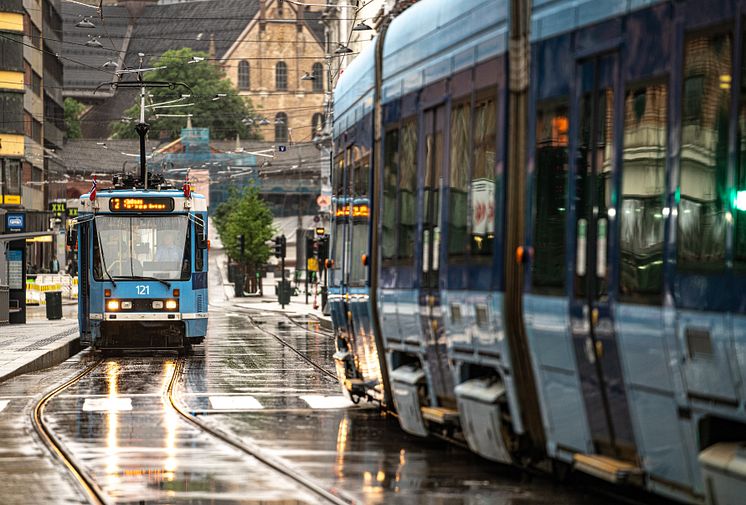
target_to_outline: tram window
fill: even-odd
[[[471,253],[477,255],[488,255],[492,253],[494,237],[495,214],[496,154],[497,147],[496,128],[497,115],[495,98],[478,101],[475,108],[474,117],[475,122],[473,143],[474,161],[474,167],[471,182]]]
[[[417,122],[413,120],[405,123],[401,130],[400,178],[399,195],[398,258],[404,260],[413,260],[417,218]]]
[[[368,253],[368,221],[364,222],[355,222],[352,226],[352,238],[350,264],[350,286],[363,286],[366,280],[366,272],[365,267],[362,262],[362,256]]]
[[[366,153],[356,164],[354,168],[353,183],[353,194],[357,196],[364,196],[368,195],[369,178],[370,174],[370,159],[368,154]]]
[[[621,214],[619,219],[621,264],[620,269],[620,296],[622,300],[641,303],[661,304],[663,272],[666,139],[667,131],[667,107],[668,93],[666,84],[650,84],[629,89],[625,94],[621,194]]]
[[[342,282],[341,274],[344,257],[344,229],[345,221],[337,221],[334,225],[334,230],[333,239],[334,243],[333,256],[333,260],[334,260],[332,269],[333,283],[339,286]]]
[[[204,248],[200,247],[202,239],[204,236],[204,224],[200,222],[195,222],[195,245],[196,243],[195,252],[195,270],[199,272],[203,271],[204,267]]]
[[[96,244],[94,250],[94,279],[105,280],[109,278],[146,276],[167,280],[185,280],[190,278],[191,270],[189,248],[189,228],[186,216],[131,217],[130,216],[97,216],[95,221],[96,231]]]
[[[689,38],[685,45],[684,78],[685,99],[683,104],[681,134],[681,154],[678,205],[678,265],[683,268],[700,269],[722,268],[725,258],[728,137],[732,52],[731,38],[729,34],[711,34]]]
[[[450,136],[449,206],[448,211],[448,256],[460,256],[465,254],[468,242],[467,229],[467,210],[468,184],[470,157],[470,140],[469,135],[471,127],[471,112],[470,103],[455,106],[451,113]]]
[[[568,106],[566,101],[541,104],[537,107],[536,129],[536,172],[534,209],[535,219],[533,234],[534,241],[535,257],[532,268],[532,282],[535,288],[553,292],[561,292],[565,283],[565,241],[568,167]]]
[[[738,138],[737,145],[739,150],[733,192],[732,190],[734,221],[734,263],[736,268],[742,271],[746,270],[746,79],[741,77],[740,106],[738,122]],[[741,76],[746,76],[746,59],[743,60]]]
[[[396,255],[397,240],[396,217],[396,202],[398,181],[399,163],[398,157],[399,141],[399,131],[396,129],[387,132],[385,137],[384,154],[383,192],[382,219],[382,256],[384,260],[393,259]]]
[[[343,152],[337,155],[335,162],[335,169],[333,177],[334,178],[333,185],[336,196],[344,196],[344,159]]]

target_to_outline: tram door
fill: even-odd
[[[431,392],[431,400],[439,405],[450,404],[453,397],[453,382],[448,364],[445,335],[442,323],[439,292],[440,238],[441,233],[440,222],[444,154],[445,105],[425,110],[423,123],[425,143],[423,180],[424,184],[421,213],[423,222],[421,239],[422,247],[422,262],[420,298],[422,333],[426,340],[426,358],[433,388]]]
[[[576,243],[570,314],[573,341],[583,396],[595,450],[599,454],[630,461],[636,460],[636,451],[618,351],[609,296],[610,261],[609,248],[609,216],[615,215],[612,202],[613,188],[614,136],[620,134],[614,131],[615,94],[623,91],[614,89],[616,55],[611,54],[582,61],[578,63],[575,101],[576,147],[574,159],[575,189],[575,217],[574,228]]]

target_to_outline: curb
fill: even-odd
[[[81,351],[80,337],[76,327],[74,332],[66,338],[61,339],[56,347],[48,349],[43,349],[43,354],[21,365],[15,369],[4,373],[0,372],[0,383],[4,382],[16,376],[45,369],[59,364]]]

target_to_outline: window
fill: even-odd
[[[312,137],[323,131],[325,127],[325,121],[324,114],[320,113],[314,113],[312,117]]]
[[[238,63],[238,86],[239,90],[250,90],[250,69],[249,62],[243,60]]]
[[[533,233],[535,255],[532,267],[532,282],[535,288],[549,292],[562,292],[565,282],[565,242],[568,163],[568,107],[565,101],[541,104],[537,108],[536,131],[536,170],[534,210],[535,218]]]
[[[284,91],[288,89],[287,74],[287,67],[286,63],[282,62],[278,62],[276,65],[275,71],[276,89],[279,90]]]
[[[3,178],[3,195],[21,195],[21,183],[22,179],[21,168],[21,163],[19,160],[9,159],[4,159],[3,164],[4,171]]]
[[[332,275],[332,285],[340,285],[343,281],[341,275],[344,258],[345,242],[344,238],[345,220],[339,220],[334,223],[332,237],[333,243],[332,260],[333,258]]]
[[[275,141],[280,142],[286,142],[288,139],[288,120],[287,115],[283,112],[278,112],[275,117]]]
[[[189,229],[187,216],[172,215],[155,217],[97,216],[95,220],[96,232],[94,259],[94,275],[97,280],[122,277],[153,277],[166,280],[184,280],[190,278],[189,243]]]
[[[35,25],[28,14],[24,14],[24,34],[29,37],[33,46],[40,49],[41,43],[41,32]]]
[[[204,221],[195,221],[194,229],[195,231],[195,270],[199,272],[204,271],[204,255],[205,249],[199,245],[203,245],[206,246],[206,237],[204,225]],[[198,215],[198,217],[202,217]]]
[[[449,188],[448,229],[448,256],[457,256],[465,254],[468,242],[467,229],[467,208],[470,149],[471,111],[470,104],[464,104],[454,107],[451,113],[450,136],[450,165]]]
[[[497,115],[496,102],[494,98],[489,98],[477,101],[474,113],[474,120],[475,124],[473,141],[474,163],[470,192],[471,232],[471,252],[475,255],[487,255],[492,254],[494,237],[496,180],[497,122]]]
[[[355,221],[352,225],[352,243],[350,247],[351,256],[350,261],[350,285],[355,286],[363,286],[366,280],[366,271],[365,267],[362,263],[362,256],[368,253],[368,220],[364,221]]]
[[[734,262],[737,269],[742,271],[746,269],[746,79],[741,77],[740,106],[738,121],[738,136],[737,147],[738,151],[736,171],[734,179],[733,197],[734,231]],[[746,76],[746,59],[742,64],[742,76]]]
[[[37,120],[30,114],[26,111],[24,111],[24,134],[28,137],[41,144],[41,137],[42,127],[41,123]]]
[[[315,92],[323,92],[324,88],[323,67],[321,63],[314,63],[312,67],[312,78],[313,76],[312,85],[312,90]]]
[[[368,191],[370,172],[370,163],[369,152],[367,149],[363,149],[358,156],[358,160],[356,162],[354,170],[352,191],[354,196],[368,196]]]
[[[625,96],[622,162],[620,233],[620,297],[624,300],[633,302],[661,304],[663,272],[665,185],[666,136],[668,94],[666,84],[650,84],[629,89]]]
[[[402,125],[401,132],[400,173],[398,204],[398,258],[406,260],[413,260],[417,221],[417,121],[411,120]]]
[[[333,178],[333,186],[335,194],[339,196],[343,196],[344,192],[344,157],[343,153],[339,153],[335,160],[335,170]]]
[[[397,250],[397,241],[396,218],[397,196],[399,164],[399,130],[396,129],[386,132],[384,143],[383,204],[381,209],[382,213],[382,256],[384,260],[395,258]]]
[[[732,43],[730,34],[703,35],[686,39],[684,61],[685,93],[682,113],[680,178],[677,198],[678,208],[678,218],[677,254],[679,267],[695,269],[717,269],[723,267],[725,260],[728,136],[732,55]]]

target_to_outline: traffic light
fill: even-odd
[[[274,256],[278,258],[286,258],[286,237],[283,235],[274,238]]]
[[[240,234],[236,236],[236,238],[239,244],[240,250],[240,256],[243,257],[245,253],[245,238],[243,234]]]
[[[317,253],[319,260],[323,261],[329,257],[329,235],[324,235],[318,239],[318,253]]]

